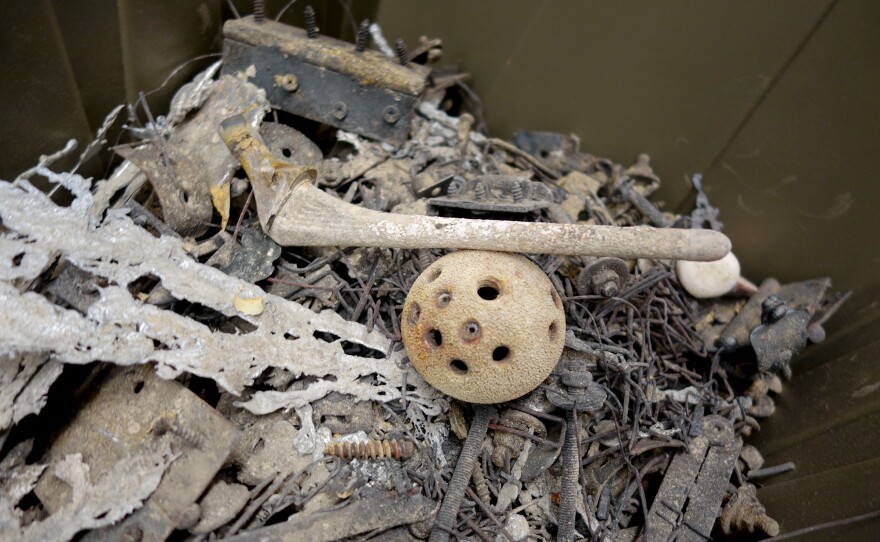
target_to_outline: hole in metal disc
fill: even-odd
[[[484,284],[480,286],[477,292],[480,298],[487,300],[493,300],[497,298],[499,294],[499,290],[497,286],[493,283],[489,282]]]
[[[411,307],[409,311],[408,318],[409,324],[415,325],[418,321],[420,317],[421,311],[420,305],[418,303],[414,302]]]
[[[467,364],[463,361],[459,359],[455,359],[450,362],[450,368],[454,373],[462,375],[466,374],[469,370]]]
[[[494,349],[492,355],[493,360],[497,362],[503,361],[509,357],[510,353],[510,349],[505,346],[499,346]]]
[[[460,338],[466,342],[470,342],[474,341],[480,337],[481,333],[481,328],[479,323],[472,320],[465,323],[462,328],[460,334]]]
[[[554,322],[550,324],[548,332],[549,332],[549,337],[551,341],[555,340],[556,337],[558,333],[558,326],[556,322]]]
[[[450,292],[444,290],[440,292],[437,296],[436,301],[436,305],[440,308],[444,308],[451,302],[452,296]]]
[[[432,270],[428,276],[427,280],[429,283],[434,281],[435,280],[440,276],[442,272],[442,268],[437,268],[433,270]]]
[[[441,346],[443,341],[442,334],[439,329],[432,329],[427,331],[425,335],[425,341],[428,345],[433,347],[437,347]]]

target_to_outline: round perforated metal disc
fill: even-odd
[[[542,270],[524,257],[514,254],[483,251],[457,251],[438,259],[418,277],[406,299],[401,325],[403,342],[412,364],[428,383],[454,398],[473,403],[499,403],[517,398],[536,388],[552,371],[560,357],[564,343],[565,321],[561,298]]]

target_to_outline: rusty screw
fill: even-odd
[[[407,441],[371,439],[365,442],[330,442],[325,448],[324,454],[346,459],[366,459],[393,458],[399,460],[410,458],[414,452],[414,447],[412,443]]]
[[[262,24],[264,20],[265,16],[265,0],[253,0],[253,13],[254,21],[258,24]]]
[[[493,410],[489,407],[482,405],[474,405],[475,413],[467,437],[464,442],[454,471],[442,503],[435,520],[434,527],[431,532],[429,542],[446,542],[449,538],[449,533],[455,522],[468,483],[473,475],[474,469],[488,426]]]
[[[365,51],[369,36],[369,26],[370,24],[367,18],[360,23],[357,34],[355,48],[355,52],[360,53]]]
[[[481,201],[485,200],[487,195],[487,191],[483,182],[477,181],[474,185],[474,196],[477,201]]]
[[[307,5],[304,9],[304,19],[308,38],[313,39],[317,37],[318,31],[315,11],[311,5]]]
[[[395,44],[396,50],[398,57],[399,62],[402,66],[406,66],[409,64],[408,51],[407,47],[405,43],[402,39],[398,38]]]
[[[181,424],[175,416],[162,416],[155,424],[152,431],[155,435],[160,436],[168,433],[172,433],[193,448],[201,449],[205,443],[205,437],[197,431]]]
[[[558,527],[557,538],[558,542],[573,542],[575,538],[576,505],[579,491],[579,466],[580,458],[578,452],[578,444],[575,433],[576,416],[575,409],[571,408],[566,411],[566,428],[565,439],[562,451],[562,478],[560,484],[560,503],[557,515],[557,523]]]
[[[516,202],[521,202],[524,198],[524,192],[522,187],[519,182],[514,182],[511,187],[511,195],[515,203]]]

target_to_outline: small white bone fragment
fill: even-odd
[[[718,297],[731,291],[737,283],[740,273],[740,264],[735,255],[731,252],[721,259],[712,262],[680,260],[676,261],[676,272],[680,283],[692,296],[703,299],[708,298]]]

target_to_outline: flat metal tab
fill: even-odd
[[[742,447],[742,440],[735,436],[732,424],[722,416],[712,415],[704,417],[702,434],[691,441],[688,451],[677,454],[668,467],[660,488],[647,516],[647,542],[665,542],[673,538],[678,541],[689,542],[704,542],[708,539],[716,519],[720,513],[722,500],[726,491],[736,460]]]

